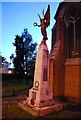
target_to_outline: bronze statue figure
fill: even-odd
[[[44,9],[42,13],[44,18],[41,19],[40,15],[38,14],[40,20],[40,24],[39,26],[36,22],[32,25],[36,26],[41,27],[41,32],[43,36],[43,40],[47,40],[48,39],[47,36],[46,28],[50,25],[50,8],[49,4],[46,12],[44,15]]]

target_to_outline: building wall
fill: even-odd
[[[79,72],[79,97],[80,99],[79,98],[81,104],[81,65],[80,63]]]
[[[80,98],[81,100],[81,94],[80,96],[81,91],[81,87],[80,89],[81,83],[81,76],[80,78],[81,64],[80,63],[81,59],[75,59],[75,61],[72,57],[72,59],[69,60],[69,59],[66,61],[65,66],[65,96],[69,97],[69,98],[73,99],[78,102],[81,101]]]
[[[65,70],[64,65],[65,58],[64,55],[65,54],[64,50],[65,52],[64,48],[65,50],[64,45],[64,22],[62,18],[61,17],[59,18],[58,19],[56,23],[56,41],[54,45],[54,47],[51,52],[50,57],[50,71],[49,75],[50,83],[50,89],[52,89],[53,95],[53,97],[64,96],[64,86],[65,88],[64,83],[64,70],[65,72],[64,68]]]
[[[8,73],[8,69],[6,68],[0,68],[0,74],[7,74]]]
[[[76,6],[76,4],[69,3],[69,8],[68,6],[68,5],[64,3],[64,5],[60,6],[55,17],[56,21],[55,26],[56,24],[56,29],[52,30],[52,34],[56,34],[55,36],[56,38],[54,39],[52,36],[52,47],[50,55],[49,65],[50,69],[49,74],[50,83],[50,87],[53,93],[53,97],[67,96],[68,97],[74,100],[75,101],[80,102],[81,100],[81,59],[79,58],[67,58],[68,54],[67,56],[68,47],[66,47],[68,42],[69,41],[65,41],[69,39],[68,38],[66,39],[67,34],[65,32],[65,27],[66,23],[65,22],[64,17],[68,12],[69,14],[69,9],[71,9],[72,6]],[[53,41],[53,39],[56,40],[57,41]],[[79,5],[78,3],[77,6]]]
[[[4,68],[0,68],[0,74],[13,74],[14,73],[14,69],[10,69],[6,68],[2,67]]]

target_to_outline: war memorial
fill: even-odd
[[[52,29],[52,37],[51,52],[49,53],[48,47],[46,43],[46,42],[48,39],[46,29],[50,24],[50,8],[49,4],[46,12],[44,15],[44,11],[42,12],[44,17],[42,18],[38,13],[38,16],[40,20],[40,25],[38,25],[35,21],[34,26],[40,27],[43,38],[40,43],[38,49],[37,53],[36,58],[35,70],[33,87],[29,90],[29,97],[27,97],[26,101],[23,101],[17,105],[19,105],[19,107],[35,116],[43,116],[50,113],[59,111],[63,109],[63,107],[61,103],[55,101],[55,98],[64,97],[68,98],[70,102],[75,102],[79,104],[81,104],[81,2],[76,2],[78,3],[72,2],[61,2],[54,17],[54,18],[56,21]]]

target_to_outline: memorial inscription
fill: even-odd
[[[43,81],[47,81],[47,66],[44,66],[43,75]]]

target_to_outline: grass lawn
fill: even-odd
[[[8,108],[8,112],[12,114],[13,118],[33,118],[35,117],[30,114],[24,111],[17,106],[19,105],[14,105],[16,106],[11,106]]]
[[[15,92],[15,94],[17,94],[21,91],[23,91],[25,93],[26,90],[27,92],[28,86],[26,85],[15,85],[13,86],[5,87],[2,93],[2,97],[8,97],[13,95],[14,93],[13,92]]]
[[[32,83],[31,82],[27,85],[28,84],[14,84],[8,83],[8,85],[2,86],[2,90],[3,88],[2,93],[2,97],[8,97],[14,95],[16,95],[20,93],[27,94],[28,89],[32,87]]]

